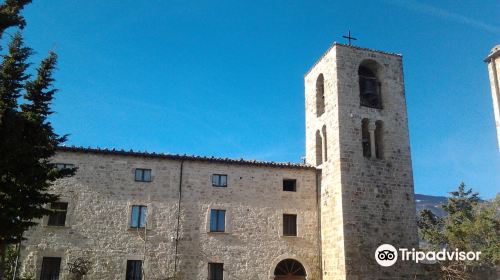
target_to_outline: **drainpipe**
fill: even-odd
[[[318,255],[319,261],[320,279],[323,279],[323,267],[322,252],[323,254],[322,245],[322,236],[321,231],[322,227],[321,220],[321,198],[322,176],[322,170],[320,169],[316,169],[316,193],[317,213],[318,235],[318,251],[319,251]]]
[[[144,253],[143,257],[145,263],[146,260],[147,254],[147,219],[146,217],[146,221],[144,229]],[[142,276],[144,280],[146,280],[146,274],[144,266],[145,265],[141,265],[142,271]]]
[[[178,255],[179,232],[180,230],[180,217],[181,205],[182,193],[182,189],[183,171],[184,159],[181,160],[180,168],[180,172],[179,177],[180,177],[179,182],[179,187],[178,192],[179,190],[178,202],[177,223],[176,231],[175,246],[175,251],[174,270],[174,279],[178,279],[176,278],[177,273]]]
[[[19,258],[21,246],[22,240],[22,234],[21,237],[19,239],[19,243],[17,245],[17,249],[14,269],[13,276],[12,280],[15,280],[18,268]]]

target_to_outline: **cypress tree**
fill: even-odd
[[[59,170],[49,161],[55,154],[58,145],[66,141],[67,135],[61,136],[55,133],[48,118],[52,113],[50,108],[56,89],[52,88],[54,80],[52,76],[57,62],[57,55],[52,52],[43,60],[32,77],[28,60],[33,51],[24,45],[22,36],[20,32],[14,34],[8,47],[7,54],[3,55],[0,64],[0,217],[0,279],[3,279],[6,264],[5,255],[9,246],[21,242],[23,233],[30,227],[36,225],[36,220],[52,212],[44,207],[49,203],[57,201],[58,196],[50,193],[50,186],[58,179],[74,174],[75,169],[67,169]],[[25,23],[24,18],[18,14],[23,6],[32,1],[8,0],[0,8],[0,37],[7,27],[15,26],[22,28]]]
[[[17,26],[21,29],[23,29],[26,23],[24,17],[20,15],[20,11],[24,8],[24,6],[32,2],[32,0],[6,0],[5,3],[0,5],[0,40],[5,30],[11,27]]]

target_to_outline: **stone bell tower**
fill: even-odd
[[[402,64],[402,59],[400,55],[335,43],[305,75],[306,143],[306,162],[317,167],[321,186],[321,235],[323,279],[413,279],[414,267],[409,262],[398,262],[390,267],[379,267],[374,257],[376,248],[382,244],[391,244],[397,248],[417,248],[418,244],[411,159]]]

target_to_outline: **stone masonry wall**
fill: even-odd
[[[320,207],[321,219],[322,272],[324,280],[336,280],[345,279],[346,270],[345,265],[344,236],[343,228],[344,220],[342,212],[342,198],[340,161],[339,125],[338,116],[339,112],[338,103],[336,59],[336,49],[331,47],[305,77],[306,123],[306,162],[312,165],[316,165],[316,131],[321,131],[326,125],[326,139],[325,143],[326,159],[317,169],[321,169],[321,203]],[[320,74],[323,74],[324,80],[325,112],[318,118],[316,112],[316,82]]]
[[[384,268],[375,263],[374,252],[379,245],[386,243],[399,247],[413,248],[417,246],[417,234],[411,161],[401,56],[377,51],[339,44],[334,44],[306,75],[305,80],[306,110],[306,157],[309,164],[316,165],[316,131],[326,125],[327,136],[326,141],[327,160],[316,167],[322,170],[321,191],[321,220],[323,279],[413,279],[415,268],[398,264],[389,268]],[[379,67],[378,76],[381,86],[383,109],[368,108],[360,105],[358,66],[367,59],[375,61]],[[373,128],[376,121],[383,121],[383,159],[367,158],[363,157],[362,147],[361,124],[364,118],[369,119]],[[316,116],[316,79],[322,73],[325,79],[325,113],[319,117]]]
[[[180,222],[178,276],[186,280],[207,279],[208,262],[224,262],[225,279],[273,279],[274,266],[283,259],[293,258],[301,262],[307,270],[308,279],[320,279],[316,183],[315,170],[310,168],[287,168],[190,161],[184,161],[182,181],[182,197]],[[46,227],[46,219],[26,234],[27,241],[23,242],[22,259],[23,271],[40,275],[42,257],[54,256],[62,258],[61,279],[68,279],[67,264],[79,256],[91,261],[92,267],[86,279],[125,279],[126,260],[136,259],[144,261],[145,279],[164,279],[173,276],[180,172],[180,160],[75,152],[59,152],[53,162],[74,164],[79,168],[75,177],[59,180],[52,190],[61,195],[61,201],[69,203],[66,227]],[[133,204],[148,205],[148,222],[146,230],[129,229],[130,209]],[[226,233],[208,233],[209,212],[211,208],[226,210]],[[282,213],[298,214],[298,237],[282,237]],[[152,168],[153,182],[134,182],[134,168]],[[228,188],[212,188],[210,175],[218,173],[228,174]],[[297,179],[297,192],[282,192],[282,178]]]
[[[88,279],[124,279],[127,260],[144,260],[145,279],[165,279],[174,275],[175,246],[178,245],[177,279],[207,279],[208,262],[224,262],[224,279],[273,279],[273,271],[279,261],[288,258],[296,259],[304,265],[309,279],[339,280],[384,279],[412,279],[417,269],[405,263],[384,268],[375,263],[374,254],[376,247],[385,243],[410,249],[417,246],[417,234],[411,161],[401,56],[335,43],[305,76],[306,144],[306,162],[318,168],[265,166],[246,164],[211,162],[192,159],[184,161],[181,183],[181,160],[133,155],[115,155],[92,152],[60,152],[53,161],[74,164],[79,168],[76,176],[58,181],[52,191],[61,195],[61,201],[70,202],[66,227],[48,227],[45,220],[27,233],[22,252],[23,270],[40,274],[42,256],[62,257],[62,280],[67,276],[67,263],[81,256],[89,260],[92,266]],[[358,66],[367,59],[377,64],[377,75],[381,85],[383,110],[360,106],[358,76]],[[383,121],[383,159],[363,157],[361,141],[361,121],[366,118],[373,124],[377,121]],[[130,209],[133,204],[148,205],[148,224],[145,230],[129,229]],[[226,209],[226,233],[209,233],[209,209]],[[285,213],[298,215],[298,237],[282,237],[282,217]],[[321,73],[324,78],[324,114],[316,116],[316,82]],[[134,168],[152,168],[153,180],[148,183],[134,181]],[[228,174],[228,188],[216,188],[211,185],[211,174]],[[297,192],[282,192],[283,178],[297,179]],[[182,186],[179,238],[176,244],[179,189],[180,182]]]
[[[341,45],[337,45],[337,59],[340,135],[339,139],[341,148],[340,155],[342,195],[346,259],[347,279],[388,279],[413,279],[415,271],[409,262],[397,262],[394,266],[386,268],[379,266],[374,259],[374,252],[379,245],[386,243],[398,248],[417,248],[418,244],[411,158],[402,65],[402,56]],[[382,110],[360,106],[359,87],[357,71],[360,64],[368,59],[377,63],[377,78],[381,84]],[[361,123],[364,118],[369,119],[372,128],[376,121],[383,121],[382,137],[383,149],[382,159],[378,159],[372,154],[371,159],[363,156],[361,141]]]

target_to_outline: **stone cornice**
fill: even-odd
[[[491,60],[496,58],[500,56],[500,45],[498,45],[493,48],[492,49],[489,55],[485,58],[484,62],[489,63]]]
[[[356,46],[344,44],[336,42],[334,42],[328,49],[309,69],[303,76],[307,76],[316,65],[330,52],[330,50],[337,46],[345,47],[360,50],[374,52],[393,56],[402,57],[402,54],[400,54],[389,52],[382,51],[373,49]]]

